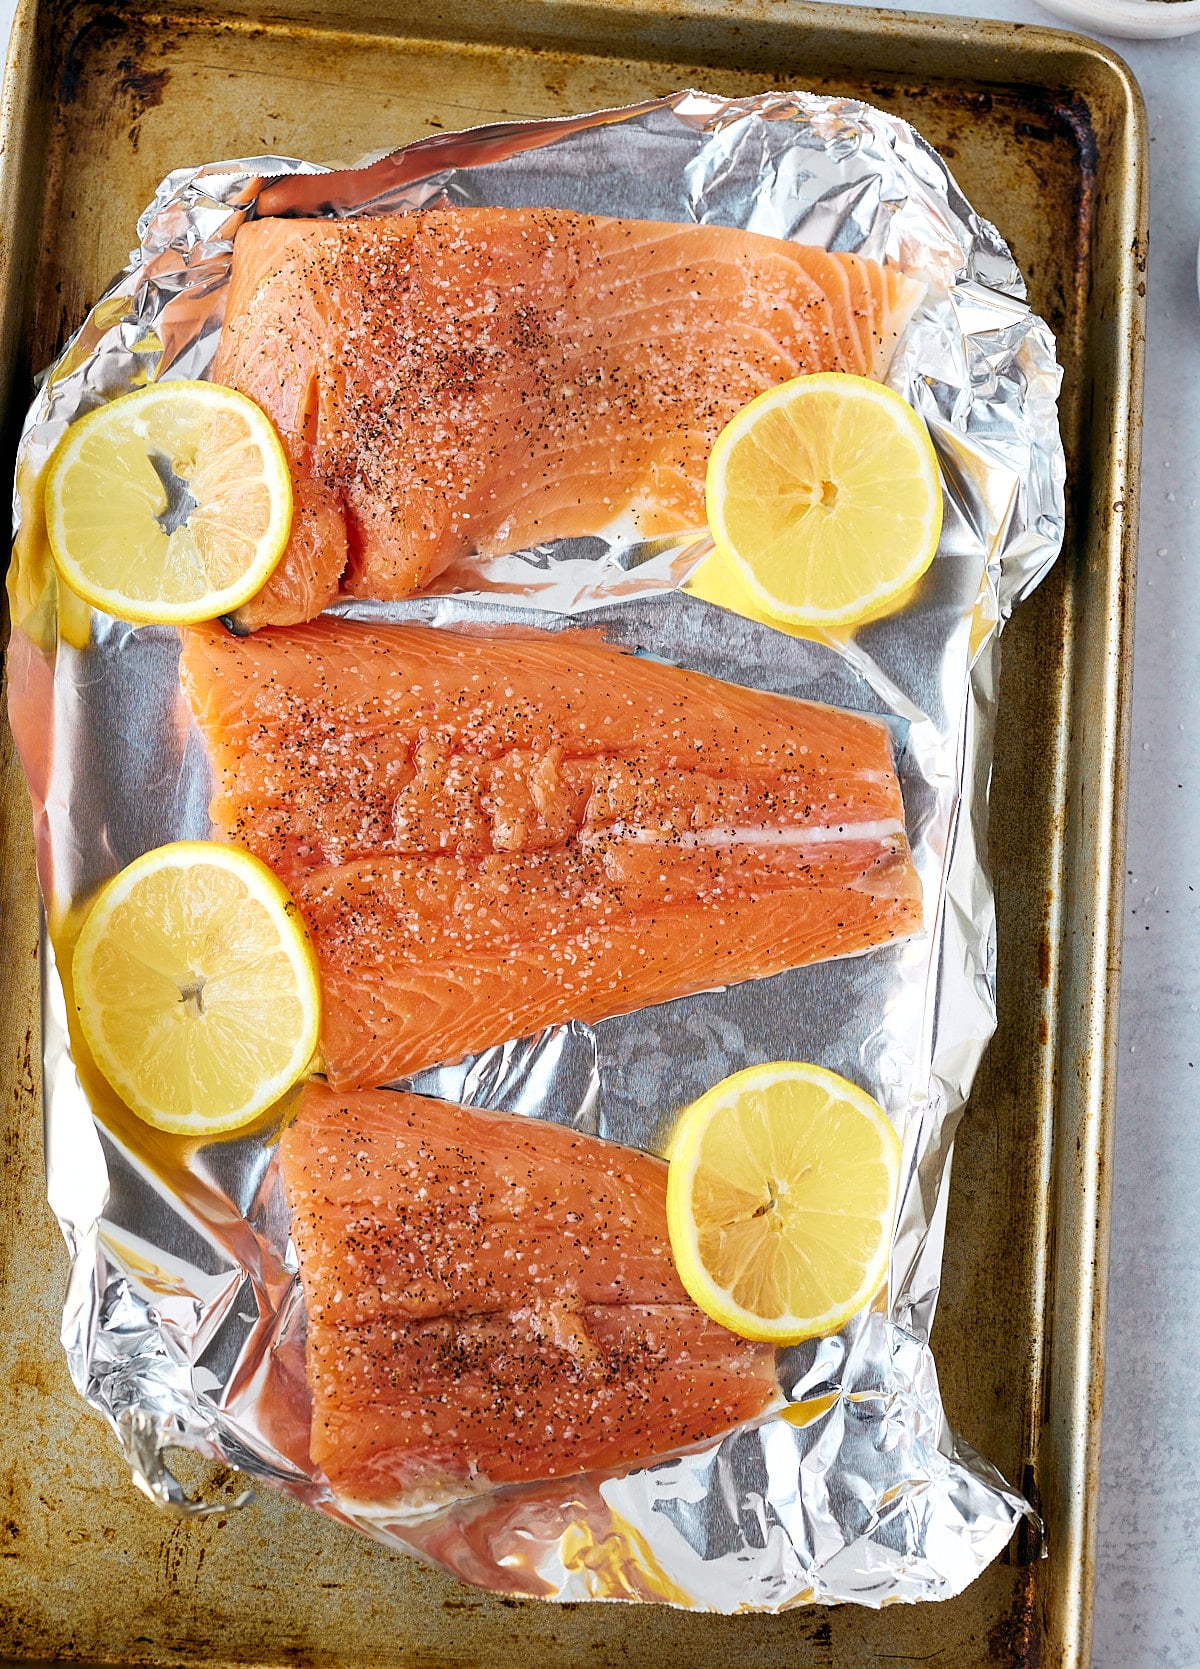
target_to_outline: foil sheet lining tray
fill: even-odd
[[[46,1023],[50,1197],[90,1278],[75,1282],[63,1332],[78,1389],[110,1420],[144,1489],[166,1501],[183,1502],[160,1454],[170,1440],[201,1446],[483,1584],[572,1599],[605,1592],[594,1571],[563,1554],[584,1539],[622,1543],[620,1584],[632,1593],[714,1608],[777,1607],[808,1597],[878,1602],[955,1592],[1008,1540],[1020,1500],[946,1434],[927,1340],[938,1286],[943,1155],[994,1014],[993,906],[974,831],[983,825],[992,710],[991,643],[1016,599],[1040,577],[1062,542],[1064,469],[1054,406],[1059,376],[1049,332],[1025,305],[1023,284],[997,233],[971,213],[938,158],[903,124],[859,104],[795,94],[732,102],[690,93],[634,110],[436,139],[358,171],[326,176],[286,160],[255,159],[168,178],[138,226],[139,252],[46,380],[27,427],[18,468],[38,470],[71,418],[149,377],[203,375],[219,329],[233,233],[248,213],[390,214],[449,204],[557,207],[738,226],[889,260],[930,285],[889,374],[927,418],[947,483],[948,517],[931,577],[905,609],[844,642],[807,643],[691,598],[685,583],[707,551],[704,541],[577,540],[479,564],[472,588],[412,605],[340,604],[343,613],[445,624],[545,614],[603,627],[613,639],[718,674],[892,718],[910,838],[924,890],[927,933],[907,944],[605,1021],[560,1027],[413,1080],[410,1087],[533,1117],[554,1117],[653,1150],[667,1114],[727,1072],[757,1059],[807,1057],[862,1081],[896,1118],[907,1156],[886,1316],[867,1313],[833,1339],[783,1353],[779,1383],[793,1406],[822,1405],[806,1424],[774,1418],[703,1450],[616,1478],[472,1498],[421,1523],[349,1509],[273,1430],[272,1410],[302,1371],[302,1310],[273,1143],[248,1137],[158,1162],[110,1128],[90,1133],[60,1012]],[[208,835],[209,765],[194,733],[179,725],[176,634],[94,615],[87,631],[54,646],[52,733],[23,705],[38,680],[9,689],[18,745],[48,752],[58,788],[40,814],[41,870],[51,923],[60,924],[119,863],[164,840]],[[48,960],[47,1001],[62,1000]]]
[[[742,1011],[735,992],[688,1000],[688,1061],[700,1085],[739,1062],[739,1048],[811,1053],[873,1087],[899,1121],[908,1118],[910,1164],[889,1292],[890,1306],[824,1349],[803,1351],[780,1364],[792,1401],[816,1410],[832,1389],[834,1418],[827,1408],[806,1426],[786,1422],[743,1435],[749,1452],[731,1447],[574,1493],[533,1556],[493,1568],[505,1534],[521,1526],[499,1522],[502,1496],[465,1533],[461,1520],[422,1547],[447,1568],[509,1593],[619,1595],[724,1609],[746,1602],[723,1582],[737,1549],[754,1553],[756,1590],[749,1603],[767,1609],[809,1598],[865,1598],[868,1603],[956,1592],[1007,1539],[1024,1505],[945,1423],[927,1345],[941,1270],[949,1139],[994,1014],[995,951],[989,890],[976,851],[983,832],[997,666],[995,627],[1044,572],[1062,533],[1061,464],[1053,418],[1031,424],[1022,472],[1032,496],[972,505],[973,484],[961,481],[936,566],[939,583],[854,645],[789,642],[777,655],[766,628],[730,619],[724,641],[707,624],[716,613],[690,594],[688,580],[705,551],[686,542],[649,549],[616,539],[604,548],[550,549],[480,569],[474,586],[393,613],[415,613],[443,624],[466,618],[600,625],[611,637],[719,675],[877,712],[890,718],[927,891],[939,839],[965,863],[948,930],[967,972],[951,1017],[941,991],[932,1029],[947,1045],[941,1054],[932,1034],[927,1067],[933,1092],[914,1129],[907,1095],[922,1063],[888,1048],[883,1035],[863,1049],[836,1017],[914,984],[912,968],[871,972],[906,951],[811,970],[808,992],[788,996],[789,1014],[808,1008],[800,1027],[787,1016]],[[233,1461],[322,1505],[320,1486],[266,1451],[249,1401],[235,1407],[213,1366],[219,1351],[197,1373],[197,1297],[208,1309],[209,1337],[237,1350],[261,1294],[219,1232],[204,1245],[159,1236],[170,1199],[220,1198],[249,1213],[271,1201],[271,1160],[200,1153],[181,1173],[158,1162],[126,1130],[98,1132],[74,1082],[52,952],[46,947],[46,1060],[51,1098],[52,1198],[75,1252],[66,1324],[73,1373],[116,1426],[133,1469],[159,1498],[183,1499],[162,1462],[163,1443],[179,1442]],[[503,201],[480,190],[484,169],[452,155],[457,137],[410,149],[399,161],[333,177],[270,156],[172,176],[138,229],[143,247],[50,377],[27,427],[22,460],[36,465],[53,443],[55,424],[150,374],[201,373],[211,354],[229,238],[240,217],[259,208],[361,213],[368,192],[384,212],[432,200]],[[994,230],[976,220],[933,153],[912,140],[921,187],[912,193],[928,242],[909,267],[934,277],[967,322],[963,335],[1002,385],[1014,355],[1026,347],[1051,414],[1057,378],[1050,336],[1025,308],[1019,276]],[[638,1086],[621,1082],[629,1053],[578,1025],[430,1077],[420,1085],[476,1102],[553,1118],[656,1146],[662,1128],[638,1124]],[[140,846],[179,832],[205,833],[208,780],[195,748],[168,813],[148,773],[118,807],[92,805],[117,842],[100,854],[54,791],[39,832],[48,899],[68,907]],[[171,651],[154,634],[94,621],[88,647],[58,645],[52,691],[69,732],[85,702],[81,669],[89,655],[108,666],[89,717],[90,737],[74,735],[71,770],[78,770],[123,702],[118,684],[162,720]],[[853,1494],[900,1433],[892,1481],[919,1487],[888,1523],[855,1538],[853,1502],[840,1500],[841,1457],[825,1468],[833,1505],[827,1524],[795,1497],[797,1474],[817,1473],[835,1446],[846,1450]],[[815,185],[830,240],[867,249],[901,198],[886,195],[872,230],[868,213]],[[824,106],[827,128],[816,154],[831,138],[853,153],[853,103],[776,96],[767,124],[795,123]],[[954,441],[954,396],[915,385],[920,367],[901,359],[892,379],[921,406],[937,439],[944,466]],[[958,843],[947,840],[949,794],[930,766],[958,720],[954,770],[966,759]],[[633,1036],[662,1083],[671,1083],[669,1010],[645,1011]],[[716,136],[728,147],[737,107],[699,94],[678,124],[697,132],[715,115]],[[631,181],[629,199],[583,206],[685,219],[688,209],[652,206],[659,182]],[[986,458],[1013,389],[991,390],[992,412],[970,438]],[[588,133],[587,123],[537,124],[537,143],[559,144]],[[946,624],[956,610],[972,621],[954,676]],[[923,681],[912,644],[937,644],[938,676]],[[735,1503],[720,1529],[698,1530],[718,1493]],[[895,146],[904,125],[875,114],[879,154]],[[827,1568],[816,1553],[831,1522],[842,1540]],[[947,959],[947,915],[931,922],[931,943]],[[972,561],[988,577],[974,597],[961,582]],[[927,216],[922,194],[943,190],[950,208]],[[913,156],[883,157],[891,186]],[[647,102],[632,121],[664,118],[666,106]],[[40,625],[9,660],[11,683]],[[956,238],[966,259],[945,281]],[[813,235],[782,219],[761,229]],[[698,1511],[683,1496],[705,1480]],[[154,1224],[154,1236],[138,1244],[136,1225]],[[115,739],[136,764],[133,735]],[[721,220],[714,196],[700,217]],[[506,159],[520,191],[520,157]]]
[[[673,1112],[728,1072],[767,1058],[809,1058],[861,1082],[895,1119],[906,1155],[886,1314],[864,1313],[835,1337],[782,1352],[777,1370],[790,1413],[628,1475],[477,1495],[418,1523],[341,1502],[272,1414],[303,1375],[303,1310],[274,1143],[256,1136],[157,1153],[106,1119],[89,1133],[58,983],[46,965],[49,1195],[88,1277],[74,1280],[63,1333],[78,1390],[110,1420],[144,1490],[182,1505],[160,1451],[171,1440],[201,1447],[481,1584],[571,1600],[610,1593],[610,1581],[566,1550],[616,1540],[618,1585],[628,1593],[714,1609],[779,1608],[807,1598],[878,1603],[956,1593],[1009,1540],[1021,1499],[946,1432],[928,1340],[939,1283],[944,1155],[994,1018],[994,911],[982,852],[994,703],[992,646],[1014,603],[1040,579],[1062,544],[1065,470],[1055,408],[1060,376],[1049,329],[1029,310],[1021,277],[997,232],[973,213],[935,153],[904,123],[859,103],[792,92],[731,101],[691,91],[643,106],[551,123],[495,127],[427,141],[362,169],[326,174],[289,159],[256,158],[169,176],[139,223],[137,254],[51,371],[29,417],[17,470],[38,473],[70,419],[148,378],[204,375],[220,329],[234,233],[250,214],[386,215],[448,205],[547,207],[739,227],[890,262],[928,285],[888,375],[926,419],[942,465],[947,511],[935,564],[905,607],[842,641],[810,642],[712,606],[688,593],[707,540],[577,539],[464,566],[460,590],[409,604],[340,603],[349,616],[454,623],[547,619],[599,626],[613,640],[722,677],[885,716],[892,725],[927,930],[912,941],[603,1021],[559,1027],[410,1081],[408,1087],[531,1117],[554,1117],[614,1140],[656,1149]],[[47,737],[40,666],[9,685],[15,736],[30,759],[47,752],[54,786],[39,811],[40,866],[53,939],[106,876],[154,844],[209,835],[210,767],[195,731],[181,722],[176,633],[94,616],[70,638],[63,606],[51,657],[52,723]],[[25,535],[13,574],[18,607],[33,542]]]

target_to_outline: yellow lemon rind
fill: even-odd
[[[231,613],[260,591],[278,565],[291,533],[294,507],[291,474],[284,449],[272,422],[255,402],[239,392],[219,384],[192,379],[175,379],[152,383],[111,400],[70,424],[47,465],[43,489],[46,533],[55,567],[62,581],[85,603],[135,625],[152,624],[184,625],[201,623]],[[112,413],[134,401],[150,406],[159,398],[175,399],[185,395],[210,406],[241,409],[263,451],[267,485],[276,509],[271,522],[273,535],[235,583],[185,603],[133,598],[120,590],[97,585],[84,573],[71,555],[62,525],[62,483],[86,440],[96,430],[113,421]]]
[[[773,1062],[744,1069],[719,1082],[686,1109],[670,1141],[667,1195],[668,1232],[677,1272],[691,1299],[712,1319],[740,1337],[782,1347],[834,1333],[869,1304],[881,1288],[889,1266],[896,1195],[901,1159],[901,1143],[886,1113],[870,1095],[836,1073],[806,1062]],[[777,1080],[781,1074],[801,1076],[856,1106],[880,1133],[882,1150],[890,1157],[892,1203],[886,1216],[880,1218],[880,1247],[853,1294],[817,1315],[765,1318],[744,1308],[709,1273],[700,1257],[690,1201],[704,1133],[715,1111],[758,1083]]]
[[[706,476],[706,510],[709,529],[718,557],[730,565],[764,611],[790,624],[818,629],[833,629],[853,625],[887,611],[887,606],[908,592],[930,567],[937,551],[943,524],[943,499],[937,455],[925,423],[909,403],[885,384],[847,373],[829,372],[806,375],[768,389],[743,407],[720,434],[710,453]],[[841,392],[849,397],[872,398],[889,410],[896,426],[914,447],[928,490],[930,513],[921,541],[910,558],[888,581],[852,598],[839,608],[825,609],[810,605],[794,606],[761,584],[753,565],[730,532],[721,509],[722,488],[730,454],[763,414],[789,401],[824,391]]]
[[[85,920],[72,955],[72,982],[78,1021],[96,1066],[122,1101],[147,1124],[166,1133],[196,1138],[227,1134],[250,1124],[278,1100],[304,1075],[318,1053],[321,1010],[319,971],[315,950],[299,911],[286,888],[264,863],[239,847],[208,841],[180,841],[153,850],[134,860],[102,887]],[[136,1077],[110,1046],[99,1015],[88,1001],[89,965],[103,939],[114,910],[127,899],[142,878],[172,864],[185,868],[192,862],[224,868],[243,882],[251,896],[268,908],[297,977],[297,987],[303,998],[306,1023],[284,1068],[261,1082],[242,1104],[221,1114],[174,1117],[144,1099]]]

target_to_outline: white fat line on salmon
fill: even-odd
[[[884,844],[905,834],[903,824],[897,819],[869,822],[852,822],[827,826],[796,826],[781,828],[762,825],[715,827],[699,831],[666,831],[616,822],[591,829],[579,838],[589,842],[610,839],[621,839],[637,845],[665,845],[694,848],[726,848],[738,846],[785,847],[835,846],[845,844]]]

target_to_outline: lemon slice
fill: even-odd
[[[160,1130],[208,1137],[246,1124],[278,1099],[309,1065],[317,1045],[321,1004],[316,960],[297,907],[269,868],[240,848],[210,842],[182,842],[157,848],[131,863],[105,887],[90,910],[77,941],[72,964],[75,1003],[86,1042],[104,1078],[133,1111]]]
[[[152,384],[98,408],[71,425],[50,462],[45,489],[47,533],[58,570],[69,586],[93,606],[132,622],[188,623],[211,619],[235,609],[262,588],[284,550],[291,529],[292,491],[287,459],[270,420],[248,397],[216,384],[180,380]]]
[[[900,1166],[900,1143],[885,1113],[870,1096],[845,1079],[814,1064],[779,1062],[748,1068],[718,1083],[683,1113],[672,1142],[667,1194],[669,1235],[678,1272],[691,1297],[708,1315],[740,1336],[784,1345],[835,1331],[877,1294],[887,1272]]]
[[[746,405],[719,435],[709,459],[706,483],[707,518],[716,549],[715,559],[769,616],[811,628],[839,628],[878,614],[902,596],[928,567],[936,551],[942,525],[942,493],[936,456],[923,420],[898,394],[871,380],[838,372],[801,377],[773,388]]]

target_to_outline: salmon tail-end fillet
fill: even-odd
[[[875,947],[921,930],[922,904],[887,727],[871,718],[733,685],[618,650],[592,632],[521,629],[489,634],[406,625],[370,627],[331,619],[237,640],[218,627],[187,631],[181,663],[183,688],[210,750],[217,786],[210,812],[217,831],[259,855],[288,883],[312,934],[321,967],[325,1071],[337,1090],[382,1084],[566,1020],[596,1021],[658,1002]]]
[[[542,541],[596,533],[628,515],[646,538],[703,527],[705,465],[715,437],[741,406],[766,389],[801,373],[838,370],[882,379],[925,288],[892,267],[731,228],[613,219],[547,209],[450,208],[351,222],[251,220],[236,235],[226,317],[211,375],[254,398],[275,421],[289,455],[302,513],[275,578],[239,617],[242,627],[295,623],[303,606],[315,614],[336,592],[392,600],[419,590],[461,556],[503,554]]]
[[[644,1153],[545,1123],[388,1091],[339,1094],[314,1079],[302,1091],[297,1118],[282,1137],[281,1158],[307,1313],[307,1374],[312,1400],[311,1454],[340,1500],[363,1508],[415,1514],[479,1489],[633,1466],[700,1443],[764,1414],[778,1395],[771,1348],[738,1339],[695,1308],[676,1275],[666,1230],[666,1164]]]

